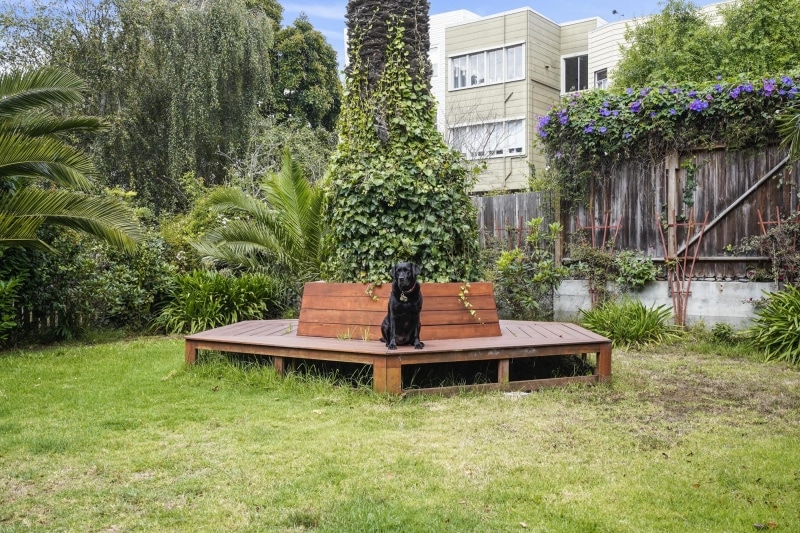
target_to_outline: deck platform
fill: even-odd
[[[288,363],[297,359],[330,361],[371,365],[373,369],[373,387],[375,391],[396,394],[422,392],[446,394],[466,389],[510,390],[528,390],[577,383],[592,384],[611,380],[611,340],[571,323],[515,321],[499,320],[501,336],[457,339],[428,340],[423,336],[426,348],[417,350],[410,346],[402,346],[390,352],[381,341],[356,338],[345,339],[297,335],[298,320],[289,319],[245,321],[187,336],[185,340],[185,358],[187,365],[195,362],[198,350],[215,350],[225,352],[256,354],[271,357],[276,371],[283,375]],[[497,383],[488,383],[428,389],[403,389],[402,367],[408,365],[465,362],[472,361],[497,361]],[[510,360],[514,359],[558,355],[580,355],[597,354],[594,375],[515,381],[509,381]]]

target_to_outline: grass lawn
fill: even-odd
[[[540,391],[529,395],[469,394],[453,397],[388,397],[307,377],[276,378],[269,368],[243,370],[211,358],[189,370],[183,366],[183,342],[176,338],[143,338],[135,340],[0,354],[0,531],[392,531],[693,532],[800,531],[800,369],[699,352],[690,343],[651,351],[614,352],[613,385]]]

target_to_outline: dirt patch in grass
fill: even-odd
[[[652,352],[629,352],[617,356],[618,364],[632,373],[631,378],[635,384],[635,395],[638,400],[658,408],[668,420],[679,422],[702,413],[707,416],[726,417],[734,425],[739,421],[751,424],[758,418],[764,423],[798,425],[800,406],[800,373],[798,369],[778,364],[753,365],[736,359],[704,356],[682,351],[668,351]],[[665,359],[669,359],[672,363],[665,365]]]

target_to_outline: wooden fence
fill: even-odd
[[[555,218],[556,210],[554,209],[552,195],[545,193],[526,192],[522,193],[490,196],[472,197],[478,211],[478,224],[481,246],[485,246],[492,242],[498,242],[507,247],[522,247],[529,232],[527,222],[534,218],[542,217],[545,224],[552,222]]]
[[[695,152],[650,166],[631,163],[621,164],[611,174],[590,182],[588,205],[560,206],[557,217],[565,227],[563,251],[567,256],[570,239],[578,230],[589,231],[597,242],[614,239],[614,249],[638,250],[660,262],[665,257],[665,240],[669,257],[686,253],[687,245],[691,255],[697,252],[695,277],[721,279],[743,278],[756,266],[765,264],[765,257],[732,255],[730,249],[739,245],[744,238],[757,235],[781,218],[797,212],[800,205],[800,162],[789,162],[785,151],[773,146],[745,152],[729,152],[723,149]],[[524,242],[524,223],[534,217],[543,216],[546,222],[553,221],[550,197],[535,193],[475,198],[482,245],[489,236],[504,240],[508,245]],[[705,220],[705,230],[700,231]]]

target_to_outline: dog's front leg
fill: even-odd
[[[396,323],[394,313],[390,304],[389,313],[389,337],[386,345],[389,350],[396,350],[397,346],[396,339]]]
[[[414,345],[415,349],[420,349],[424,348],[424,343],[420,340],[421,324],[419,315],[417,315],[416,326],[414,340]]]

